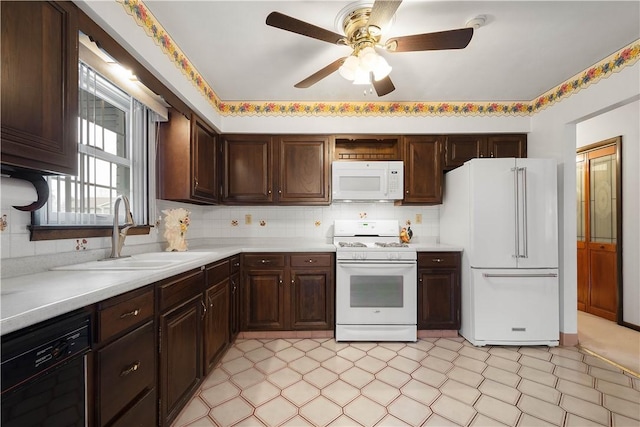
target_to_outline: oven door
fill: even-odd
[[[336,272],[336,323],[342,325],[415,325],[417,321],[417,266],[415,261],[407,262],[353,262],[343,261],[337,263]]]

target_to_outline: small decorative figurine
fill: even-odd
[[[176,209],[168,209],[161,212],[165,214],[165,229],[164,236],[169,244],[166,251],[187,251],[186,232],[189,225],[189,216],[190,212],[182,208],[178,208]]]
[[[409,243],[410,239],[410,238],[408,234],[407,229],[403,227],[401,230],[400,234],[400,238],[401,242],[405,243]]]

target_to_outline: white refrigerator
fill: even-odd
[[[554,159],[481,158],[472,160],[446,174],[443,204],[440,213],[440,242],[463,247],[461,284],[462,290],[461,325],[460,334],[474,345],[540,345],[555,346],[559,344],[558,234],[557,217],[557,165]]]

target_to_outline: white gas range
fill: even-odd
[[[400,228],[397,220],[336,220],[334,224],[334,243],[336,247],[336,341],[417,341],[417,251],[408,244],[401,243],[399,238]]]

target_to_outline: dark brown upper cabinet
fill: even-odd
[[[330,138],[326,136],[312,135],[297,136],[293,135],[280,136],[262,135],[223,135],[222,140],[222,202],[229,205],[240,204],[327,205],[330,201],[329,167],[330,149]]]
[[[526,134],[497,134],[495,135],[447,135],[445,143],[445,169],[453,169],[474,158],[493,157],[498,157],[502,158],[507,157],[527,157],[527,139]]]
[[[437,135],[412,135],[404,137],[404,172],[405,176],[404,187],[405,191],[403,203],[434,204],[438,204],[442,203],[443,188],[442,183],[442,137]]]
[[[1,162],[11,167],[26,168],[47,173],[77,175],[78,59],[78,12],[73,2],[62,2],[2,1],[1,6],[1,53],[2,57],[1,98]]]
[[[173,108],[169,113],[169,121],[160,125],[158,151],[158,197],[162,199],[199,204],[218,204],[217,146],[218,140],[218,134],[194,114],[189,119]]]

